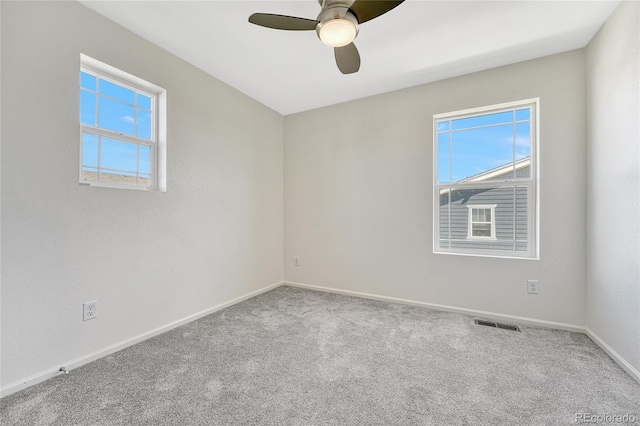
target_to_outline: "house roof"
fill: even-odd
[[[507,174],[513,172],[514,168],[513,163],[509,163],[484,172],[471,176],[457,182],[480,182],[494,180],[499,177]],[[528,156],[516,161],[515,166],[516,171],[523,169],[530,166],[530,156]]]
[[[474,175],[453,183],[454,184],[458,183],[481,182],[485,182],[495,180],[501,176],[503,176],[513,172],[513,163],[507,163],[509,164],[502,165],[490,170]],[[516,161],[515,166],[516,171],[530,167],[530,158],[529,156]],[[448,192],[450,188],[441,188],[438,194],[442,195]]]

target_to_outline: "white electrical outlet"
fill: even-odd
[[[536,280],[527,280],[527,290],[529,294],[539,294],[539,290],[538,281]]]
[[[294,256],[294,266],[300,266],[300,258],[296,256],[295,258]]]
[[[94,301],[83,303],[83,321],[85,321],[96,318],[97,316],[97,301],[98,300]]]

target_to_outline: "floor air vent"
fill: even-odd
[[[475,324],[485,326],[496,328],[520,332],[521,331],[519,327],[515,325],[513,325],[484,320],[474,319]]]

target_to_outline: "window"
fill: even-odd
[[[496,205],[467,205],[469,215],[468,220],[468,234],[467,238],[488,238],[495,239],[495,216],[494,212]]]
[[[517,102],[436,115],[434,117],[434,252],[438,253],[538,259],[538,243],[537,206],[538,202],[537,171],[537,135],[538,99]]]
[[[84,185],[147,190],[166,191],[166,90],[87,56],[81,54],[80,87],[80,183]]]

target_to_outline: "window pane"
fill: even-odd
[[[462,131],[452,133],[452,181],[457,182],[472,177],[479,180],[488,180],[477,175],[505,166],[504,174],[512,172],[513,168],[507,168],[508,164],[513,164],[513,125],[503,125],[494,127]],[[499,177],[502,173],[491,177],[492,179]]]
[[[471,198],[473,193],[478,190],[463,190],[456,188],[452,188],[449,207],[450,209],[450,223],[449,221],[451,240],[467,240],[468,234],[469,210],[467,207],[467,203],[477,204],[476,200]],[[473,214],[477,218],[478,213],[476,209],[472,209],[472,223],[473,221]]]
[[[530,109],[528,108],[524,109],[521,109],[516,111],[516,119],[517,121],[524,120],[529,120],[530,118]]]
[[[99,91],[100,93],[123,101],[130,104],[134,104],[134,100],[135,92],[132,90],[123,87],[105,80],[99,79]]]
[[[473,224],[472,232],[472,236],[477,237],[491,237],[491,226],[490,224],[486,224],[482,223],[484,224]]]
[[[138,108],[137,111],[137,136],[149,140],[151,139],[151,115],[148,111]]]
[[[82,179],[85,181],[97,181],[98,179],[98,172],[96,168],[93,168],[83,167],[82,172]]]
[[[130,106],[103,97],[99,97],[99,127],[110,130],[129,135],[134,135],[134,108]]]
[[[136,185],[137,179],[135,174],[123,172],[119,172],[101,171],[100,177],[100,181],[121,184]]]
[[[82,138],[82,166],[91,166],[98,167],[98,136],[93,134],[83,133]]]
[[[450,207],[449,198],[449,190],[447,189],[440,192],[440,248],[449,247],[449,243],[448,241],[451,236],[449,234],[449,205]],[[447,240],[446,244],[443,244],[443,240]]]
[[[151,186],[151,176],[148,174],[144,174],[146,175],[141,174],[138,178],[138,185],[147,187],[150,186]]]
[[[491,209],[484,209],[484,220],[487,222],[491,222]]]
[[[516,158],[518,160],[530,156],[531,148],[531,133],[530,122],[516,123],[516,142],[515,140]]]
[[[437,166],[438,182],[441,183],[450,182],[449,151],[449,141],[450,133],[438,134],[438,144],[437,148],[438,162]]]
[[[526,244],[528,237],[528,188],[525,186],[518,186],[516,189],[516,199],[515,232],[517,241],[524,241]]]
[[[137,160],[137,145],[135,144],[108,138],[102,138],[101,145],[101,168],[116,169],[120,171],[128,171],[135,175]],[[126,174],[123,172],[118,172],[118,174]],[[133,183],[135,184],[135,178]]]
[[[530,160],[531,150],[531,143],[530,122],[516,123],[516,161],[517,159],[516,168],[516,178],[525,179],[531,176]]]
[[[139,172],[147,174],[150,173],[150,147],[141,145],[139,147]]]
[[[511,123],[513,120],[513,111],[506,111],[508,112],[497,113],[478,116],[454,120],[451,121],[453,130],[465,129],[473,127],[492,125],[496,124]]]
[[[440,220],[440,239],[450,239],[449,230],[449,190],[447,189],[445,190],[441,190],[439,198],[440,200],[439,212]]]
[[[151,110],[151,98],[145,95],[138,93],[137,96],[137,105],[148,110]]]
[[[442,121],[437,123],[437,131],[439,132],[448,131],[450,126],[450,121]]]
[[[86,72],[81,72],[80,75],[80,86],[87,89],[91,90],[95,92],[96,90],[96,77],[90,74],[84,73]]]
[[[96,95],[87,91],[81,90],[80,93],[80,123],[83,124],[94,126],[96,125]]]

